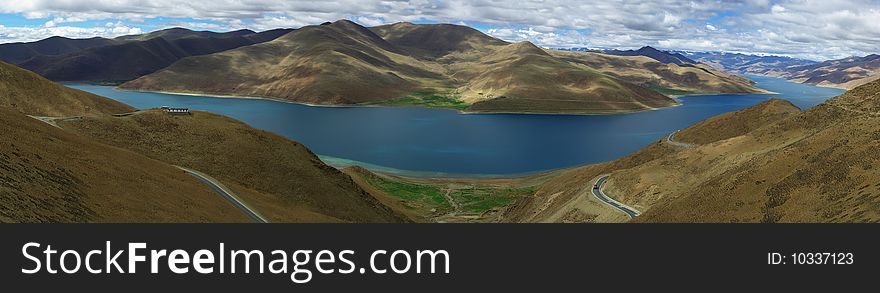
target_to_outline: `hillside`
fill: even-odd
[[[751,80],[716,69],[701,63],[688,63],[679,59],[673,55],[652,49],[651,52],[660,52],[656,54],[652,54],[655,58],[640,55],[628,56],[620,56],[594,52],[550,51],[553,55],[571,63],[604,73],[611,76],[667,94],[675,95],[679,94],[742,93],[765,93],[766,91],[754,86]],[[660,62],[655,59],[665,60],[670,59],[679,61]]]
[[[851,89],[878,79],[880,79],[880,55],[873,54],[863,57],[851,57],[842,59],[826,61],[814,64],[790,68],[786,72],[780,76],[798,82],[817,85]]]
[[[275,30],[258,33],[247,31],[238,31],[226,33],[200,32],[181,29],[170,29],[147,34],[116,39],[113,43],[81,49],[64,54],[44,55],[35,56],[17,65],[33,71],[49,79],[59,81],[86,81],[115,82],[132,80],[164,68],[185,57],[203,55],[219,52],[272,40],[292,30]]]
[[[159,110],[147,110],[124,117],[89,117],[79,120],[63,122],[62,127],[100,142],[136,152],[157,160],[198,170],[220,180],[271,220],[279,222],[399,222],[403,220],[357,186],[350,177],[333,168],[326,165],[304,146],[270,132],[254,129],[243,123],[223,116],[204,112],[195,112],[190,116],[171,116]]]
[[[62,86],[46,79],[34,73],[0,61],[0,107],[9,107],[26,114],[40,116],[68,116],[123,113],[133,111],[132,107],[100,96]]]
[[[595,179],[602,174],[612,174],[602,190],[616,199],[642,211],[636,222],[880,222],[880,174],[875,166],[880,162],[878,143],[880,128],[880,81],[874,81],[805,111],[798,111],[787,102],[771,100],[743,110],[714,117],[681,131],[682,140],[699,143],[695,148],[684,148],[658,142],[628,157],[607,163],[587,166],[561,172],[541,187],[534,197],[521,200],[504,214],[507,221],[562,221],[573,218],[581,221],[614,222],[627,220],[622,213],[597,203],[588,192]]]
[[[510,44],[490,37],[470,28],[452,25],[418,25],[403,23],[368,29],[346,20],[318,26],[308,26],[270,42],[209,55],[184,59],[161,71],[121,85],[127,89],[267,97],[313,104],[403,104],[432,106],[438,101],[450,107],[470,111],[499,112],[569,112],[586,113],[641,110],[674,105],[675,101],[662,95],[603,74],[561,61],[529,43]],[[216,76],[215,72],[223,72],[223,76]]]
[[[102,144],[62,130],[26,116],[11,108],[0,107],[0,174],[0,222],[22,222],[26,223],[55,222],[249,222],[248,218],[196,179],[169,165],[138,154]]]

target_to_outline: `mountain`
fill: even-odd
[[[18,64],[38,56],[50,56],[67,54],[90,48],[102,46],[117,43],[114,40],[98,37],[86,39],[71,39],[57,36],[34,42],[26,43],[14,43],[0,44],[0,60],[12,64]]]
[[[181,29],[170,29],[137,36],[121,37],[108,44],[86,48],[64,54],[46,55],[37,55],[17,65],[38,73],[50,79],[58,81],[92,81],[111,82],[131,80],[166,67],[185,57],[209,54],[268,41],[287,33],[292,30],[274,30],[258,33],[250,31],[238,31],[226,33],[200,32]]]
[[[795,81],[803,83],[851,89],[866,83],[876,80],[880,77],[880,55],[874,54],[862,57],[851,57],[842,59],[826,61],[814,64],[789,68],[786,73],[780,76]]]
[[[708,64],[718,69],[740,74],[751,74],[773,76],[779,76],[789,71],[791,68],[808,65],[815,64],[815,61],[794,58],[782,56],[764,55],[752,55],[737,53],[715,52],[675,52],[693,59],[702,63]]]
[[[724,93],[762,93],[767,91],[754,87],[752,80],[723,71],[701,63],[685,63],[686,60],[676,58],[672,55],[660,52],[662,55],[652,54],[658,58],[664,60],[679,60],[675,62],[662,62],[650,57],[641,55],[626,56],[614,55],[598,52],[570,51],[552,50],[551,54],[568,62],[618,78],[666,94],[701,94]],[[651,52],[657,50],[649,49],[642,52]]]
[[[678,53],[661,51],[649,46],[645,46],[637,50],[606,50],[602,52],[609,55],[626,56],[644,56],[655,60],[659,62],[669,64],[669,63],[679,65],[679,66],[697,64],[697,62],[686,57]]]
[[[202,183],[174,166],[181,165],[206,173],[219,180],[272,222],[402,222],[408,220],[383,205],[355,184],[352,178],[323,163],[303,145],[271,133],[255,129],[227,117],[197,111],[190,116],[172,116],[160,110],[138,110],[106,98],[61,86],[31,72],[0,62],[0,145],[0,178],[4,183],[0,188],[0,222],[249,222],[239,210]],[[65,117],[50,124],[25,115]]]
[[[529,43],[512,44],[492,38],[470,28],[452,25],[418,25],[402,23],[368,29],[347,20],[315,26],[308,26],[270,42],[209,55],[184,59],[163,70],[122,85],[126,89],[236,95],[273,98],[313,104],[369,104],[395,102],[412,102],[417,104],[432,99],[463,105],[470,111],[506,112],[596,112],[640,110],[675,105],[674,101],[660,94],[598,72],[581,68],[558,59]],[[424,98],[425,92],[434,94]],[[219,77],[215,72],[224,72]]]
[[[8,107],[30,115],[45,116],[61,116],[94,115],[120,113],[135,111],[133,107],[102,97],[86,92],[65,87],[52,82],[34,73],[0,61],[0,107]]]
[[[683,130],[675,136],[676,140],[696,144],[694,148],[685,148],[660,141],[620,160],[563,171],[538,190],[537,195],[519,202],[504,215],[508,221],[580,221],[617,222],[629,220],[622,213],[596,201],[589,191],[600,174],[611,174],[602,191],[616,199],[643,212],[633,222],[876,222],[880,221],[880,170],[876,167],[880,162],[880,115],[880,81],[873,81],[807,110],[802,111],[785,101],[771,100],[743,110],[714,117]]]

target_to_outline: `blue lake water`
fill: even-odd
[[[778,93],[773,95],[724,95],[688,96],[679,98],[683,105],[654,111],[616,115],[539,115],[517,114],[462,114],[451,110],[410,107],[319,107],[265,100],[210,97],[122,91],[107,86],[73,85],[68,86],[111,98],[139,108],[157,108],[164,105],[214,112],[236,118],[254,127],[272,131],[302,143],[332,165],[360,164],[372,169],[418,176],[500,176],[522,174],[616,159],[627,155],[661,138],[671,131],[681,129],[712,116],[744,108],[773,97],[786,99],[803,109],[811,107],[843,92],[837,89],[792,83],[778,78],[750,76],[759,87]]]

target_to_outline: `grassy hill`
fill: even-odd
[[[148,110],[124,117],[102,116],[64,122],[62,126],[84,136],[109,145],[131,150],[157,160],[198,170],[222,181],[247,200],[254,202],[255,208],[274,221],[318,222],[333,221],[364,222],[397,222],[402,220],[358,187],[350,177],[333,168],[326,165],[304,146],[273,133],[252,128],[245,124],[227,117],[205,112],[195,112],[190,116],[171,116],[159,110]]]
[[[123,113],[133,111],[132,107],[109,99],[85,92],[65,87],[52,82],[34,73],[0,61],[0,107],[9,107],[30,115],[45,116],[66,116]]]
[[[196,179],[169,165],[132,152],[95,142],[90,139],[67,132],[26,116],[12,108],[0,107],[0,165],[0,222],[249,222],[248,218]]]
[[[589,193],[593,180],[601,174],[612,174],[603,191],[618,200],[643,211],[635,222],[880,222],[880,175],[876,167],[880,160],[877,134],[880,129],[880,80],[859,87],[805,111],[798,110],[789,103],[778,100],[771,100],[743,110],[714,117],[681,131],[681,139],[699,144],[693,148],[683,148],[658,142],[628,157],[607,163],[587,166],[561,172],[539,189],[535,196],[517,202],[505,215],[507,221],[562,221],[575,218],[581,221],[613,222],[629,220],[623,214],[597,203]]]

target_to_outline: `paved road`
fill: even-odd
[[[679,142],[674,140],[674,135],[679,132],[681,131],[679,130],[675,130],[677,131],[672,132],[668,135],[666,139],[667,143],[668,143],[675,146],[686,148],[693,148],[697,146],[694,144]]]
[[[203,173],[179,166],[174,166],[195,177],[203,183],[211,188],[226,199],[253,220],[259,223],[268,223],[268,220],[267,220],[245,204],[230,191],[223,186],[220,182]]]
[[[592,192],[595,197],[601,201],[625,213],[631,218],[641,215],[640,211],[625,205],[609,197],[600,190],[610,176],[611,175],[604,175],[598,178],[598,179],[592,188]]]

